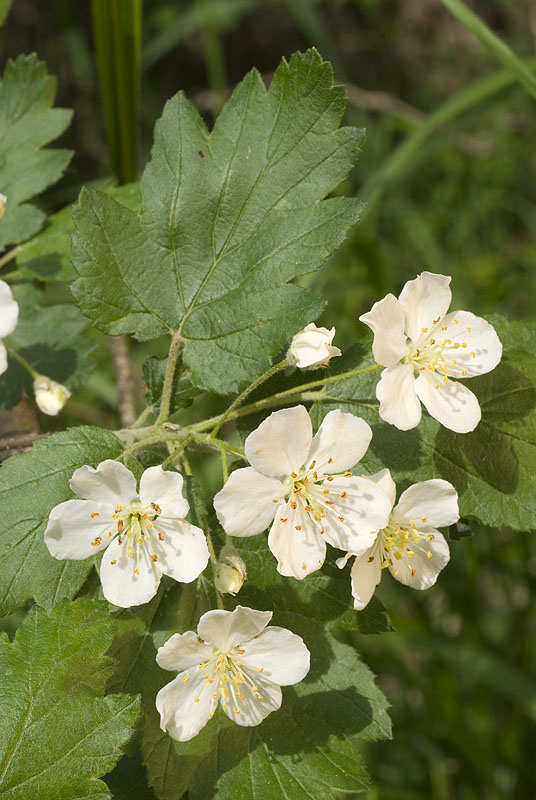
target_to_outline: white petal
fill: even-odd
[[[428,371],[421,373],[415,382],[415,391],[430,415],[440,422],[444,427],[459,433],[466,433],[475,429],[481,419],[481,410],[476,396],[463,384],[449,380],[444,381],[441,376]]]
[[[241,726],[256,726],[272,712],[281,706],[282,696],[281,689],[277,685],[270,683],[257,673],[250,676],[256,683],[261,699],[244,684],[241,685],[243,698],[236,698],[236,702],[230,702],[228,697],[224,705],[222,697],[222,708],[228,717]],[[241,712],[236,714],[236,704]]]
[[[495,368],[501,360],[502,352],[502,345],[493,327],[485,320],[469,312],[457,311],[446,316],[443,322],[443,326],[448,327],[446,331],[441,330],[437,337],[438,341],[450,340],[449,344],[444,349],[443,354],[447,361],[448,374],[454,377],[471,377],[489,372]]]
[[[232,473],[221,491],[216,494],[213,503],[218,519],[228,535],[245,537],[255,535],[266,529],[272,521],[280,503],[289,489],[279,481],[261,474],[251,467],[236,470]]]
[[[451,277],[428,272],[424,272],[415,279],[406,283],[399,297],[400,302],[404,310],[406,323],[405,324],[407,334],[414,343],[427,338],[432,328],[437,325],[447,312],[450,305],[452,294],[449,286]]]
[[[167,640],[163,646],[158,649],[156,657],[157,664],[164,669],[179,671],[188,669],[206,662],[213,656],[213,648],[207,644],[199,642],[198,635],[192,631],[188,631],[182,634],[174,634]]]
[[[374,334],[372,349],[374,358],[378,364],[387,367],[394,367],[408,353],[409,349],[404,329],[405,323],[403,309],[398,300],[391,293],[384,298],[377,302],[368,313],[361,315],[358,319],[370,327]]]
[[[298,502],[296,509],[292,509],[289,504],[279,509],[273,525],[268,536],[268,546],[278,562],[277,571],[283,575],[302,579],[312,572],[320,568],[324,562],[326,553],[326,544],[323,537],[320,533],[320,524],[313,521],[305,511],[302,503]]]
[[[5,347],[0,340],[0,375],[7,370],[8,363],[7,358],[7,351]]]
[[[305,463],[312,441],[312,427],[309,415],[304,406],[298,406],[274,412],[254,431],[247,438],[245,442],[245,453],[251,465],[259,472],[270,477],[279,477],[289,475],[293,472],[298,472],[301,466]]]
[[[322,521],[325,531],[325,539],[332,545],[346,552],[359,553],[373,544],[378,530],[384,528],[388,523],[391,510],[390,500],[380,486],[365,477],[357,477],[345,478],[341,477],[322,484],[322,489],[314,487],[314,500],[334,502],[332,506],[324,505],[326,516]],[[329,495],[321,495],[322,491],[329,491]]]
[[[335,327],[330,330],[323,327],[318,328],[313,322],[303,330],[294,336],[288,351],[287,356],[290,363],[302,369],[319,367],[323,365],[327,365],[331,357],[340,356],[341,352],[337,347],[333,347],[331,343],[335,334]]]
[[[139,491],[141,503],[143,507],[156,503],[162,510],[162,515],[166,517],[183,518],[188,514],[189,504],[182,494],[183,484],[183,476],[175,471],[164,471],[160,465],[145,470],[141,478]]]
[[[13,332],[17,325],[19,309],[17,303],[14,299],[9,285],[4,281],[0,279],[0,338],[4,338]]]
[[[120,546],[118,538],[114,538],[101,562],[100,571],[100,577],[105,598],[111,603],[120,607],[126,608],[148,602],[157,592],[161,577],[161,573],[150,559],[148,549],[144,546],[140,547],[138,560],[136,555],[132,558],[128,558],[126,540]],[[139,569],[139,574],[134,573],[135,568]]]
[[[221,650],[228,650],[234,647],[245,643],[264,630],[270,621],[273,613],[269,611],[260,611],[241,606],[237,606],[232,612],[221,610],[214,610],[207,612],[201,616],[198,627],[198,634],[206,642]]]
[[[45,543],[51,555],[58,559],[66,559],[81,560],[91,556],[108,546],[112,538],[106,535],[111,531],[116,532],[116,521],[111,517],[115,509],[112,505],[86,500],[68,500],[58,505],[52,509],[44,536]]]
[[[370,550],[355,559],[354,563],[351,570],[351,580],[352,594],[354,598],[354,608],[361,611],[369,602],[375,590],[381,579],[381,561],[377,552],[375,554],[375,548],[370,548]]]
[[[150,554],[157,555],[158,559],[156,563],[159,571],[180,582],[189,583],[197,578],[206,567],[209,559],[209,553],[204,532],[198,527],[180,519],[173,520],[160,517],[155,522],[155,527],[165,537],[162,541],[151,535],[151,542],[147,545],[150,549]]]
[[[127,506],[137,498],[136,480],[133,474],[122,464],[113,460],[105,460],[95,469],[89,466],[83,466],[76,470],[71,478],[70,485],[73,492],[86,499],[110,503],[116,506],[120,504]]]
[[[393,565],[389,567],[391,574],[399,581],[405,585],[422,590],[427,589],[435,583],[439,573],[448,562],[450,557],[448,545],[441,533],[437,531],[433,531],[434,540],[428,541],[424,540],[420,543],[411,545],[414,556],[410,558],[406,553],[401,560],[394,561]],[[430,558],[426,553],[431,553]]]
[[[391,507],[395,504],[396,496],[396,485],[392,478],[389,469],[383,469],[372,475],[368,475],[367,478],[377,484],[385,493],[389,499]]]
[[[280,686],[294,684],[302,680],[309,671],[310,663],[310,654],[301,637],[284,628],[271,626],[252,640],[244,644],[244,653],[240,655],[244,667],[252,670],[253,674],[257,671],[262,671],[262,677]]]
[[[203,676],[204,672],[193,668],[180,673],[176,678],[161,689],[156,696],[156,706],[160,716],[160,725],[161,729],[168,732],[170,736],[178,741],[187,741],[195,737],[210,718],[209,713],[211,705],[212,685],[206,685]],[[189,678],[185,682],[182,678]]]
[[[307,458],[307,467],[315,460],[315,469],[319,475],[343,472],[353,467],[365,454],[372,438],[372,431],[369,425],[362,419],[350,413],[345,413],[338,410],[332,410],[326,415],[317,433],[313,439],[310,451]]]
[[[379,411],[380,417],[389,423],[394,425],[401,430],[408,430],[417,426],[421,418],[421,408],[419,400],[415,392],[415,386],[414,371],[412,365],[400,365],[395,367],[384,370],[376,388],[376,395],[380,403]]]
[[[414,484],[403,492],[396,507],[393,511],[392,518],[393,522],[407,524],[410,520],[414,521],[416,528],[420,530],[423,524],[430,526],[434,528],[448,526],[458,521],[459,517],[457,492],[449,482],[439,479],[434,479]]]

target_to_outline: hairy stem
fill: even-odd
[[[25,370],[34,378],[38,377],[39,373],[18,353],[8,341],[4,339],[3,342],[9,354],[18,361]]]
[[[177,363],[182,342],[180,328],[173,336],[170,347],[169,352],[161,399],[160,411],[155,425],[160,425],[167,421],[170,415],[171,401],[173,390],[173,385]]]

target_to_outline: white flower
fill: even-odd
[[[390,507],[384,492],[366,477],[354,477],[349,471],[365,454],[373,433],[365,421],[351,414],[335,410],[327,414],[313,439],[310,416],[302,405],[272,413],[245,441],[245,453],[252,467],[235,470],[213,501],[219,521],[229,535],[245,537],[259,534],[273,522],[268,539],[269,548],[278,560],[278,572],[300,579],[322,566],[326,553],[326,541],[337,548],[348,551],[361,546],[362,539],[371,544],[370,534],[387,524]]]
[[[385,568],[401,583],[416,589],[427,589],[435,583],[439,573],[449,561],[449,549],[446,540],[436,528],[454,524],[459,518],[456,490],[448,481],[434,479],[414,484],[402,493],[397,505],[393,508],[387,525],[375,533],[373,545],[349,553],[337,561],[337,565],[342,568],[352,556],[356,556],[351,572],[352,591],[355,609],[361,610],[368,604]],[[387,468],[370,477],[385,492],[391,506],[395,505],[396,487]]]
[[[330,359],[341,355],[341,350],[331,344],[335,333],[335,327],[330,330],[323,327],[318,328],[315,324],[311,323],[293,337],[287,354],[287,358],[290,364],[302,369],[313,369],[321,367],[327,367]]]
[[[3,219],[5,211],[5,207],[8,197],[3,194],[0,193],[0,221]]]
[[[227,543],[221,551],[218,561],[215,566],[214,577],[214,581],[215,587],[220,594],[228,593],[235,596],[242,587],[244,582],[247,578],[246,566],[242,558],[232,544]]]
[[[34,381],[34,388],[36,404],[43,413],[53,416],[57,415],[64,406],[72,393],[63,385],[43,375],[38,375]]]
[[[18,305],[14,299],[10,288],[5,281],[0,280],[0,340],[9,335],[13,332],[17,324],[19,311]],[[7,354],[6,349],[2,342],[0,341],[0,375],[7,370]]]
[[[291,685],[301,681],[309,671],[310,654],[302,639],[285,628],[273,626],[266,629],[273,613],[237,606],[234,611],[214,610],[207,612],[200,618],[197,634],[192,631],[173,635],[157,653],[156,662],[164,669],[181,671],[177,677],[158,692],[155,703],[161,718],[161,728],[178,741],[191,740],[214,714],[219,702],[228,717],[243,726],[256,726],[271,712],[280,708],[282,697],[280,686]]]
[[[201,529],[184,520],[189,507],[182,495],[183,477],[175,472],[165,471],[159,466],[148,468],[142,475],[138,494],[135,476],[121,463],[107,459],[95,469],[85,465],[74,472],[70,485],[74,493],[86,499],[65,501],[52,509],[45,535],[45,542],[52,556],[58,559],[81,560],[107,548],[101,563],[100,576],[104,594],[108,602],[124,607],[145,603],[156,594],[162,574],[167,574],[179,582],[192,582],[206,567],[209,555],[205,537]]]
[[[450,277],[424,272],[415,279],[406,283],[398,299],[390,293],[359,319],[370,327],[374,333],[373,354],[376,362],[385,367],[375,392],[380,403],[379,413],[382,418],[402,430],[407,430],[418,426],[421,416],[421,401],[430,414],[444,426],[459,433],[471,432],[480,421],[481,411],[477,398],[470,390],[449,378],[468,378],[486,373],[495,368],[501,359],[502,345],[492,326],[483,319],[465,311],[447,313],[451,300]]]

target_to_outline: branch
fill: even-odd
[[[114,362],[117,383],[119,394],[119,409],[121,424],[126,427],[132,425],[136,419],[135,400],[134,402],[135,383],[128,351],[128,339],[124,336],[118,336],[110,338],[109,343]]]

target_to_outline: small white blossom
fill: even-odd
[[[218,560],[215,566],[214,583],[217,590],[222,594],[226,594],[236,595],[242,587],[244,582],[247,578],[246,565],[236,549],[232,544],[227,543],[221,552]]]
[[[365,542],[371,543],[370,534],[387,524],[390,507],[384,492],[368,478],[352,476],[350,470],[365,454],[373,433],[365,421],[351,414],[335,410],[328,413],[313,439],[311,421],[306,409],[302,405],[272,413],[245,441],[245,453],[252,466],[234,471],[223,488],[214,499],[214,506],[219,520],[229,535],[244,537],[259,534],[272,523],[268,539],[269,548],[278,560],[278,570],[281,574],[301,579],[322,566],[326,553],[326,542],[342,550],[349,551]]]
[[[318,328],[315,324],[311,323],[293,337],[287,355],[289,363],[301,369],[315,369],[321,367],[327,367],[331,358],[342,355],[340,349],[332,345],[332,341],[335,334],[335,327],[330,330],[323,327]]]
[[[10,288],[5,281],[0,280],[0,340],[11,334],[15,330],[18,320],[18,314],[19,312],[18,305],[14,299]],[[1,341],[0,342],[0,375],[7,370],[7,352],[5,347]]]
[[[168,575],[180,582],[188,583],[197,578],[207,565],[209,554],[203,530],[184,520],[190,506],[182,495],[183,477],[178,473],[164,470],[159,466],[148,468],[142,475],[138,494],[135,476],[121,463],[107,459],[95,469],[86,465],[75,471],[70,482],[71,489],[84,500],[68,500],[52,509],[45,535],[45,543],[54,558],[82,560],[106,548],[100,567],[100,576],[105,598],[116,606],[127,607],[148,602],[157,592],[162,574]]]
[[[485,320],[469,312],[461,311],[447,313],[451,300],[450,277],[424,272],[415,279],[406,283],[398,299],[390,293],[359,319],[370,327],[374,333],[373,354],[376,362],[385,367],[375,392],[380,403],[379,413],[382,418],[404,431],[415,427],[421,422],[421,401],[431,416],[448,428],[459,433],[471,432],[481,419],[480,405],[474,394],[462,384],[450,378],[469,378],[489,372],[497,366],[502,356],[502,345],[493,327]]]
[[[64,406],[72,393],[63,385],[43,375],[38,375],[34,381],[34,390],[36,403],[40,410],[45,414],[53,416],[57,415]]]
[[[0,193],[0,221],[2,220],[4,216],[6,203],[8,198],[4,194]]]
[[[435,479],[414,484],[403,492],[395,507],[396,487],[387,468],[370,477],[384,491],[392,509],[387,526],[375,532],[373,544],[350,553],[336,562],[341,569],[352,556],[356,556],[351,571],[352,591],[355,609],[362,610],[368,603],[381,579],[382,569],[388,569],[397,580],[406,585],[418,589],[427,589],[435,583],[439,573],[448,562],[450,557],[448,545],[444,537],[436,528],[454,524],[459,518],[457,494],[453,486],[447,481]]]
[[[233,612],[218,610],[209,611],[200,618],[197,633],[192,631],[173,635],[157,653],[156,662],[164,669],[180,671],[178,676],[157,693],[156,705],[161,717],[161,728],[178,741],[187,741],[193,738],[214,714],[219,703],[228,717],[243,726],[256,726],[271,712],[279,708],[282,700],[281,686],[292,685],[302,680],[309,671],[310,654],[302,639],[285,628],[273,626],[266,628],[273,614],[237,605]]]

